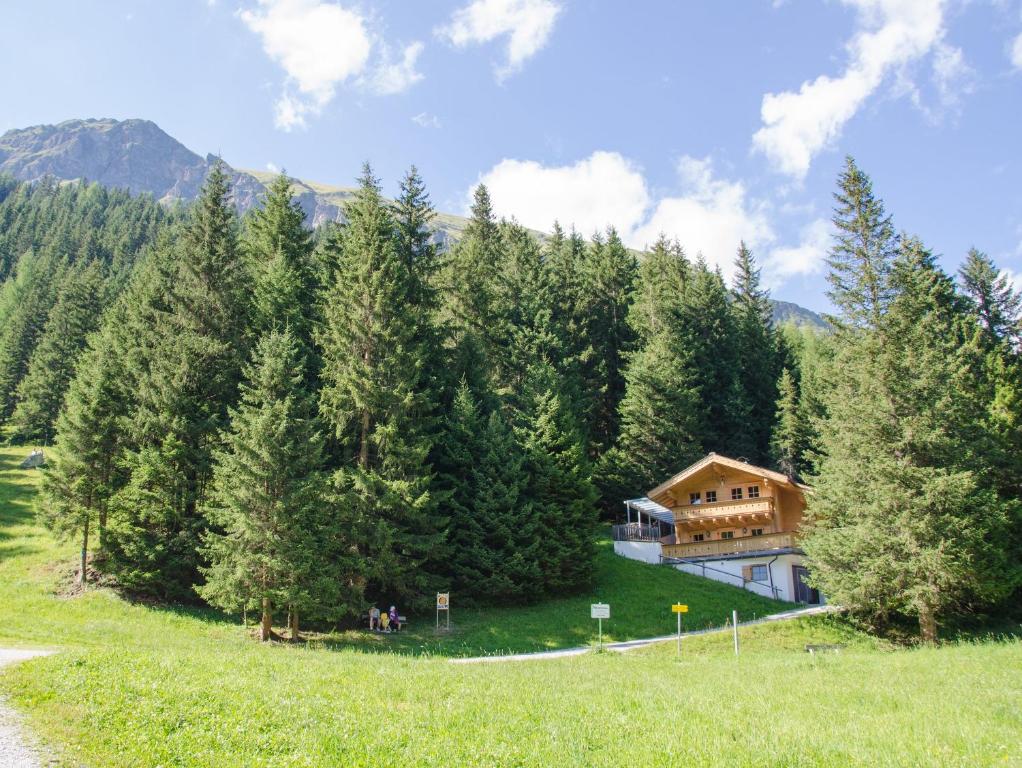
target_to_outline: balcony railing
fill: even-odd
[[[791,531],[757,536],[748,536],[731,539],[664,545],[662,553],[665,558],[675,557],[684,559],[720,555],[728,555],[746,552],[766,551],[778,549],[790,548],[796,546],[795,536]]]
[[[614,525],[612,529],[612,540],[619,541],[656,542],[660,541],[661,535],[661,530],[659,525],[653,525],[634,523]]]
[[[695,518],[716,517],[732,515],[764,513],[772,514],[774,509],[773,497],[761,497],[752,499],[723,501],[679,506],[672,508],[677,521]]]

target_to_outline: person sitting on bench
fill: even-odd
[[[389,610],[389,622],[394,629],[394,631],[400,631],[401,627],[400,617],[395,606],[392,605]]]
[[[369,612],[369,627],[371,631],[379,631],[380,625],[381,612],[379,608],[374,605]]]

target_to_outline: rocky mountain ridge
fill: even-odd
[[[119,120],[103,118],[68,120],[55,125],[41,125],[9,131],[0,136],[0,172],[23,181],[36,181],[49,177],[64,181],[93,181],[109,187],[126,189],[133,193],[149,193],[165,204],[194,200],[217,157],[210,155],[202,157],[168,134],[152,121],[140,119]],[[296,197],[314,226],[343,219],[343,204],[353,193],[353,188],[332,186],[294,179]],[[235,169],[225,163],[232,180],[236,204],[242,212],[257,204],[273,173]],[[820,315],[796,304],[774,301],[774,319],[822,328],[827,327]],[[438,241],[449,242],[459,238],[467,222],[464,217],[438,212],[436,223]]]

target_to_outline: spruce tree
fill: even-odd
[[[628,321],[630,304],[638,272],[638,265],[634,255],[627,250],[614,230],[609,230],[605,239],[596,236],[582,254],[576,311],[580,338],[580,371],[584,426],[587,430],[590,458],[598,458],[614,444],[619,430],[619,407],[625,393],[625,377],[626,358],[633,347],[635,334]]]
[[[252,264],[254,275],[252,332],[257,335],[288,328],[302,346],[306,355],[311,351],[317,288],[311,259],[312,249],[312,235],[305,222],[306,214],[294,196],[291,180],[282,172],[270,183],[261,206],[250,215],[242,247]]]
[[[338,493],[352,505],[358,517],[373,529],[370,575],[375,587],[420,605],[438,582],[437,576],[426,569],[432,554],[442,542],[442,524],[430,495],[431,471],[428,460],[432,440],[420,421],[428,406],[422,399],[423,358],[418,340],[421,327],[420,310],[408,302],[410,276],[396,248],[395,225],[376,180],[367,164],[353,200],[346,206],[347,223],[334,247],[339,248],[336,278],[326,295],[325,321],[320,340],[324,364],[320,408],[336,443],[334,483]]]
[[[252,364],[247,367],[238,407],[232,411],[230,428],[217,454],[211,490],[203,512],[214,528],[203,536],[203,553],[209,565],[201,569],[206,581],[196,590],[210,604],[230,611],[258,604],[262,613],[260,639],[270,640],[274,608],[288,607],[292,640],[299,634],[299,615],[331,620],[361,610],[361,595],[355,586],[360,567],[345,511],[330,502],[327,474],[323,471],[323,439],[318,429],[312,397],[305,389],[305,366],[298,339],[287,329],[270,332],[258,342]]]
[[[58,293],[57,299],[48,316],[37,346],[30,357],[27,372],[17,388],[17,405],[10,420],[15,434],[20,440],[41,440],[48,443],[53,433],[53,427],[80,354],[85,346],[86,338],[98,325],[105,279],[100,262],[93,262],[88,267],[70,274],[64,281]]]
[[[640,495],[702,456],[705,424],[700,397],[700,372],[683,337],[664,332],[653,337],[630,360],[626,373],[626,393],[621,405],[621,426],[617,444],[600,459],[599,482],[605,508],[615,511],[622,500]]]
[[[777,386],[778,396],[770,449],[771,463],[782,472],[793,478],[800,478],[806,467],[805,456],[809,446],[808,428],[793,376],[788,368],[784,368]]]
[[[130,478],[113,500],[109,565],[125,586],[173,598],[189,597],[197,577],[199,535],[207,527],[200,511],[211,475],[213,453],[228,422],[228,410],[236,401],[242,362],[247,357],[250,284],[238,246],[235,215],[226,174],[219,162],[212,170],[179,236],[162,244],[125,323],[135,332],[126,354],[137,404],[130,426],[132,448],[123,459]]]
[[[951,282],[917,240],[905,240],[890,277],[891,301],[877,320],[876,330],[845,336],[836,358],[822,436],[823,454],[806,515],[804,547],[812,563],[814,580],[831,599],[879,625],[898,615],[916,618],[923,640],[933,641],[942,618],[965,606],[992,602],[1004,597],[1019,583],[1019,570],[1006,551],[1008,523],[1014,505],[1001,502],[970,465],[972,449],[983,418],[981,403],[971,393],[981,360],[970,342],[964,310]]]
[[[57,439],[43,481],[42,520],[60,537],[81,537],[80,582],[84,587],[87,580],[91,535],[96,534],[96,549],[102,549],[110,499],[120,483],[118,461],[122,447],[123,433],[121,421],[126,414],[126,407],[117,385],[124,372],[105,335],[97,334],[80,360],[63,408],[57,420]]]
[[[990,258],[976,249],[971,247],[959,274],[964,291],[970,302],[971,311],[983,329],[988,346],[993,346],[1004,340],[1017,346],[1022,332],[1022,294],[1014,290],[1007,276],[998,270]]]
[[[699,401],[703,420],[704,452],[715,452],[736,458],[753,458],[756,448],[750,426],[752,406],[739,378],[739,352],[735,344],[737,333],[729,292],[719,270],[710,270],[700,255],[695,264],[683,297],[682,320],[686,341],[691,353],[691,365],[698,369]]]
[[[870,178],[858,168],[853,158],[848,156],[838,180],[839,189],[835,196],[837,204],[832,221],[838,233],[828,257],[830,290],[828,295],[841,312],[842,322],[854,327],[876,327],[891,298],[889,279],[892,264],[897,248],[897,239],[890,217],[885,212],[882,201],[874,195]]]
[[[548,366],[533,372],[532,388],[536,391],[519,437],[524,450],[529,477],[528,496],[532,502],[539,534],[540,564],[545,591],[551,595],[562,595],[590,585],[594,574],[597,491],[592,481],[590,465],[585,452],[584,442],[572,409],[560,389],[557,374]]]
[[[742,241],[739,247],[735,262],[735,274],[732,292],[732,304],[734,319],[734,345],[737,368],[737,386],[740,391],[741,406],[749,408],[743,432],[749,449],[747,457],[754,464],[766,464],[770,451],[771,431],[774,425],[774,410],[778,395],[777,379],[780,374],[781,353],[779,347],[779,337],[775,332],[768,293],[760,287],[760,271],[751,252]]]

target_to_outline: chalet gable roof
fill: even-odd
[[[691,465],[648,492],[646,496],[657,502],[668,490],[714,465],[720,466],[766,478],[782,486],[802,491],[809,490],[808,486],[798,483],[785,474],[710,452],[707,456]]]

